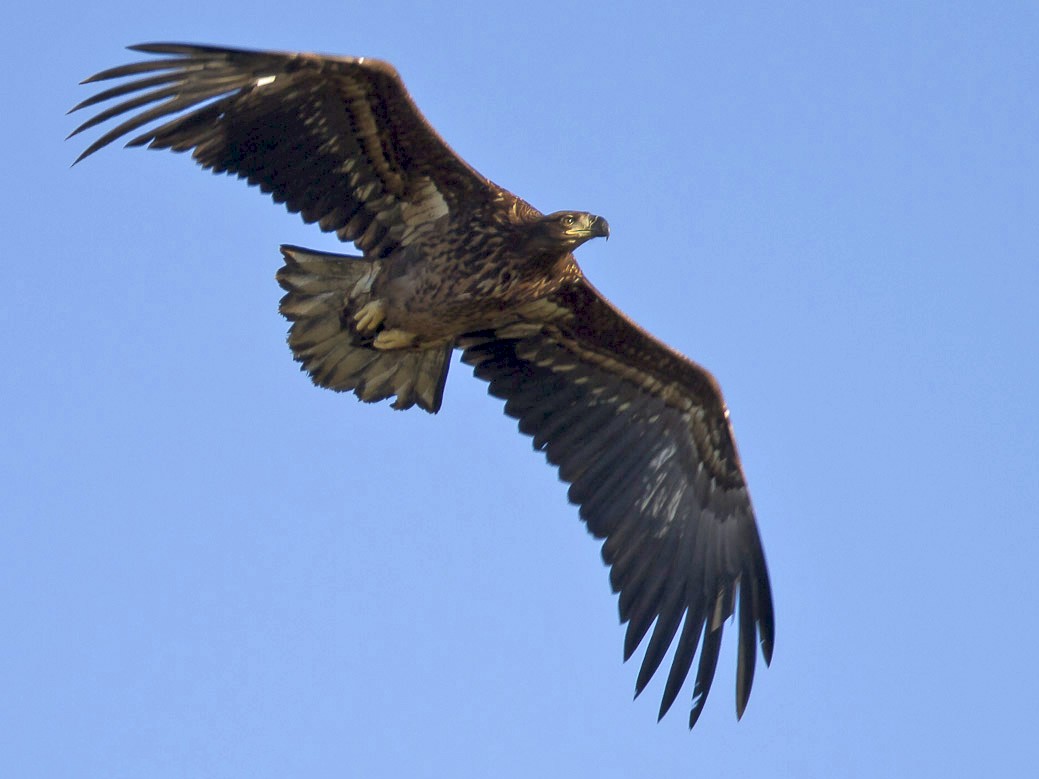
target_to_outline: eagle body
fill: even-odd
[[[437,346],[453,342],[466,333],[493,328],[511,320],[521,307],[555,292],[564,284],[577,280],[582,274],[571,251],[572,241],[555,241],[544,235],[543,216],[525,203],[522,208],[495,209],[486,214],[477,214],[459,231],[449,223],[435,225],[422,244],[399,246],[383,259],[381,269],[372,284],[372,298],[386,302],[384,327],[416,334],[415,347]],[[605,220],[598,219],[600,235],[607,230]]]
[[[290,320],[288,342],[294,357],[316,384],[373,402],[393,398],[394,408],[441,408],[451,352],[456,349],[557,471],[588,530],[601,544],[625,632],[624,660],[646,644],[635,687],[640,694],[673,648],[658,715],[668,712],[697,661],[689,726],[695,725],[712,686],[725,623],[732,618],[737,628],[736,713],[742,716],[750,694],[758,648],[768,664],[775,643],[771,585],[752,505],[722,393],[710,373],[641,329],[594,289],[573,254],[586,240],[610,235],[605,219],[579,210],[545,214],[475,171],[447,145],[422,116],[393,66],[380,60],[163,43],[130,47],[157,57],[105,70],[84,82],[116,82],[72,109],[106,105],[74,131],[73,135],[119,117],[121,121],[90,144],[76,162],[128,134],[128,145],[187,152],[205,169],[236,175],[360,252],[359,257],[283,245],[281,312]]]

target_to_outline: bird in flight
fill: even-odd
[[[83,83],[118,81],[71,110],[107,105],[73,131],[72,136],[120,116],[123,120],[88,146],[76,161],[129,134],[128,145],[188,152],[203,168],[240,177],[361,252],[358,257],[285,246],[277,280],[286,291],[279,308],[291,323],[288,339],[294,357],[318,386],[352,392],[368,403],[392,398],[398,410],[416,406],[434,414],[441,406],[451,352],[460,348],[463,358],[558,472],[590,533],[600,540],[625,631],[624,660],[649,637],[635,685],[640,694],[678,637],[658,712],[662,718],[676,700],[700,648],[688,726],[696,724],[712,685],[726,620],[737,622],[736,713],[742,716],[750,694],[759,644],[766,664],[771,660],[775,635],[771,589],[758,529],[724,400],[713,376],[633,323],[589,283],[572,252],[590,239],[610,235],[606,219],[583,211],[542,212],[476,172],[445,143],[412,101],[394,67],[377,59],[159,43],[130,47],[157,57],[105,70]]]

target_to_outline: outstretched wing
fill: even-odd
[[[725,620],[738,611],[737,715],[741,717],[751,691],[758,639],[767,664],[771,659],[774,637],[771,589],[758,531],[725,406],[717,384],[706,371],[660,343],[620,313],[582,278],[524,310],[522,321],[463,339],[464,358],[478,377],[490,381],[489,393],[506,400],[505,410],[570,484],[569,495],[592,534],[605,540],[602,551],[619,604],[621,622],[628,622],[624,652],[627,661],[656,621],[635,685],[638,695],[656,671],[682,624],[660,709],[661,718],[670,708],[685,680],[702,639],[689,727],[698,719],[713,680]]]
[[[414,105],[394,67],[380,60],[160,43],[132,46],[133,50],[164,56],[103,71],[83,83],[130,78],[81,102],[73,111],[126,97],[80,125],[70,136],[126,113],[129,117],[88,146],[76,162],[115,140],[161,119],[166,122],[130,139],[127,145],[193,151],[193,157],[205,168],[239,175],[327,231],[336,231],[341,240],[354,242],[369,256],[379,257],[422,234],[425,228],[453,212],[477,207],[503,192],[476,172],[447,146]]]

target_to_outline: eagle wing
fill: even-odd
[[[702,639],[689,727],[698,719],[713,680],[725,620],[738,611],[737,715],[741,717],[751,690],[758,639],[767,664],[771,659],[774,637],[771,588],[754,515],[719,385],[708,372],[650,336],[617,310],[582,277],[522,311],[522,320],[463,339],[463,358],[489,386],[489,393],[506,401],[505,411],[559,469],[560,479],[570,483],[569,496],[593,535],[606,540],[601,550],[614,592],[619,592],[620,621],[628,623],[623,653],[627,661],[656,622],[636,681],[636,696],[651,679],[683,623],[660,707],[660,718],[669,710],[685,680]]]
[[[130,78],[81,102],[73,111],[126,97],[85,121],[69,137],[128,112],[131,116],[93,142],[76,161],[154,121],[167,121],[130,139],[127,145],[192,151],[199,164],[213,171],[237,174],[326,231],[335,231],[344,242],[353,242],[368,255],[378,257],[411,240],[444,216],[467,212],[505,193],[479,174],[451,150],[419,112],[393,66],[380,60],[163,43],[135,45],[131,49],[163,57],[104,70],[83,83]]]

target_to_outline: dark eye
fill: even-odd
[[[568,227],[573,225],[576,220],[575,216],[571,215],[566,215],[561,220],[563,225]]]

